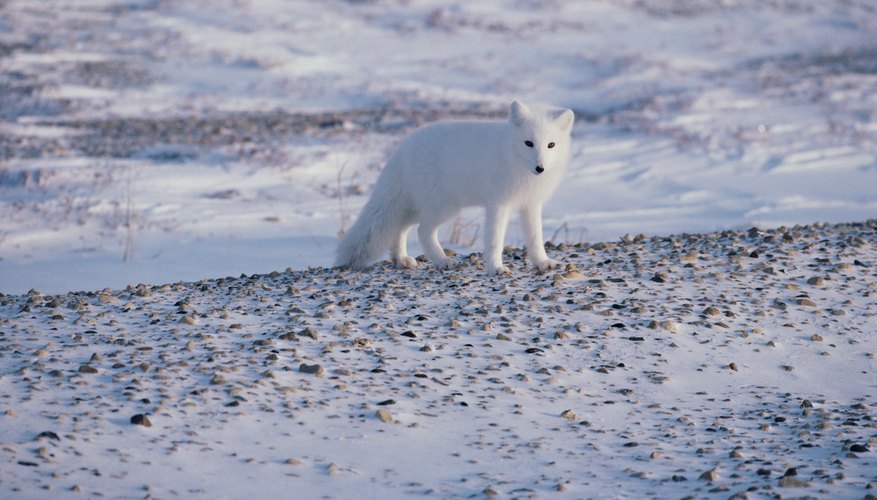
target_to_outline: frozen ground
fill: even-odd
[[[329,264],[339,231],[356,216],[389,152],[414,125],[450,117],[502,117],[509,100],[519,98],[567,106],[577,110],[576,145],[569,178],[546,209],[546,236],[558,242],[611,241],[627,233],[662,234],[866,219],[877,214],[877,41],[877,6],[870,0],[743,1],[491,2],[380,1],[352,2],[93,0],[79,2],[6,0],[0,10],[0,291],[19,294],[34,288],[46,293],[205,278]],[[478,249],[479,214],[472,211],[446,230],[444,240],[459,250]],[[518,229],[512,226],[510,243],[521,243]]]
[[[273,498],[534,497],[595,498],[873,498],[877,476],[877,386],[874,332],[877,327],[877,220],[870,223],[633,239],[620,243],[550,247],[549,255],[570,265],[559,273],[536,275],[521,262],[521,251],[509,251],[510,278],[486,277],[477,256],[457,256],[463,266],[452,272],[380,268],[363,273],[317,269],[90,293],[0,296],[0,496],[5,498],[132,497]]]
[[[871,0],[642,0],[593,2],[280,1],[0,0],[0,498],[126,497],[522,497],[873,498],[877,476],[875,460],[877,265],[877,6]],[[510,249],[511,278],[485,277],[478,258],[479,212],[467,212],[443,234],[463,265],[454,271],[375,269],[363,274],[326,269],[339,234],[363,205],[385,158],[405,133],[420,124],[446,118],[500,118],[513,97],[568,106],[578,114],[570,176],[545,210],[549,253],[571,267],[538,276]],[[520,244],[519,230],[512,226],[510,244]]]

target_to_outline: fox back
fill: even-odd
[[[406,138],[388,163],[387,169],[400,170],[398,174],[405,190],[411,194],[415,205],[435,205],[425,201],[432,201],[458,209],[467,206],[483,206],[497,204],[511,204],[517,206],[535,201],[544,201],[557,186],[568,163],[573,113],[568,110],[531,107],[513,103],[508,121],[466,121],[442,122],[421,128]]]

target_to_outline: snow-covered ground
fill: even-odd
[[[720,233],[549,248],[549,255],[575,267],[539,276],[522,263],[520,250],[506,253],[512,277],[486,277],[477,256],[459,256],[462,266],[451,272],[378,267],[365,273],[318,269],[91,293],[0,297],[0,497],[307,498],[505,497],[624,498],[872,498],[877,478],[877,300],[877,220],[864,224]]]
[[[0,497],[298,498],[533,497],[863,498],[876,490],[877,304],[877,4],[871,0],[370,1],[0,0]],[[521,250],[507,251],[511,277],[485,277],[479,258],[481,214],[468,210],[442,234],[462,266],[449,272],[376,268],[362,274],[328,269],[338,237],[365,202],[383,162],[405,134],[422,123],[451,118],[502,118],[514,98],[571,107],[578,115],[569,177],[545,209],[549,255],[572,266],[540,276],[523,264]],[[513,224],[509,244],[521,245],[521,231]]]
[[[511,98],[565,105],[577,111],[576,146],[568,179],[546,209],[546,237],[561,242],[614,240],[625,234],[654,234],[859,220],[877,215],[877,6],[870,0],[533,2],[517,0],[481,2],[395,1],[228,1],[90,0],[78,2],[11,0],[0,4],[0,292],[50,292],[196,279],[330,264],[337,236],[363,205],[384,159],[407,131],[419,124],[448,117],[501,118]],[[444,239],[457,250],[479,249],[480,215],[473,210],[445,230]],[[509,243],[520,244],[520,231],[513,225]]]

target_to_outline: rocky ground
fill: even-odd
[[[549,255],[568,264],[565,270],[539,275],[526,266],[521,250],[507,249],[512,277],[486,277],[478,255],[457,256],[462,266],[451,272],[434,271],[427,262],[413,272],[379,265],[362,274],[323,268],[59,295],[0,295],[0,495],[53,498],[66,494],[119,497],[252,496],[348,497],[357,496],[570,496],[741,498],[873,498],[877,491],[876,430],[877,220],[857,223],[658,237],[632,237],[613,243],[549,246]]]

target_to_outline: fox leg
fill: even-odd
[[[526,239],[526,245],[529,259],[540,272],[559,267],[561,263],[548,257],[544,247],[542,221],[542,204],[535,204],[531,206],[524,206],[520,211],[520,216]]]
[[[407,254],[407,237],[409,232],[413,226],[409,225],[402,228],[401,232],[391,248],[391,256],[394,263],[401,268],[413,268],[417,267],[417,263],[415,259]]]
[[[446,256],[438,240],[438,228],[442,221],[430,220],[422,220],[418,228],[418,237],[422,249],[429,259],[433,262],[435,266],[441,269],[448,269],[454,265],[454,260]]]
[[[511,273],[509,269],[502,264],[502,254],[507,226],[509,218],[509,211],[508,207],[500,206],[488,206],[486,209],[485,232],[485,248],[483,257],[488,273],[495,274],[506,274]]]

